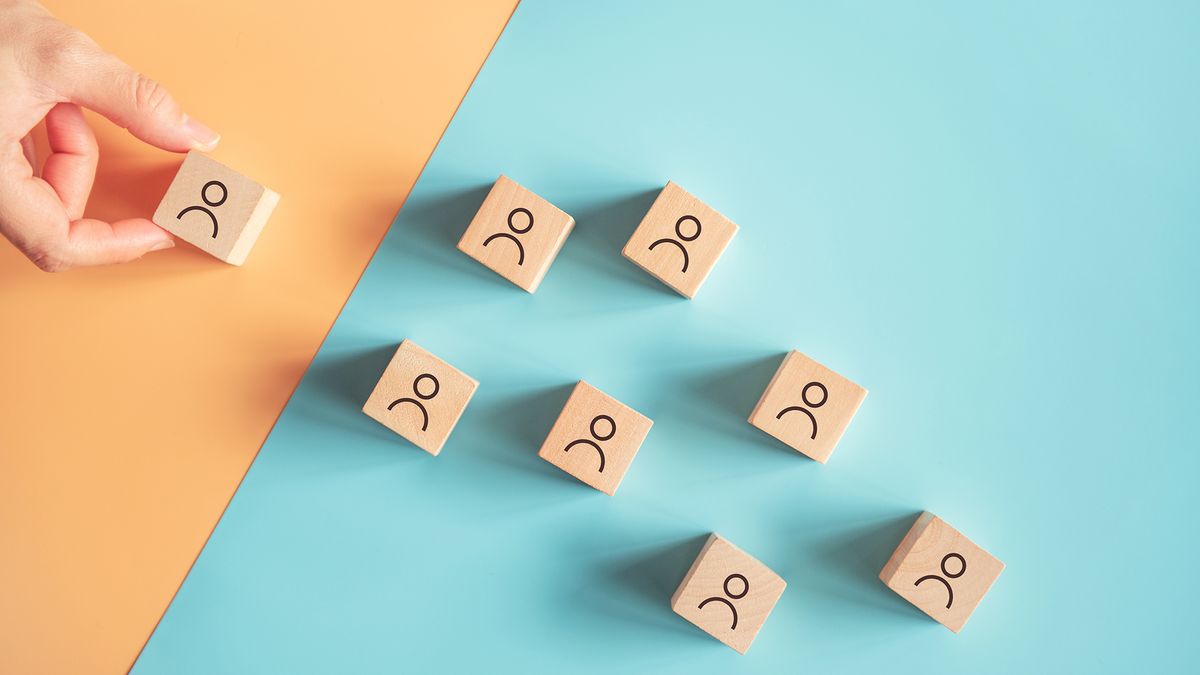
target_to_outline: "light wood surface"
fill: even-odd
[[[582,380],[577,384],[539,451],[539,456],[590,486],[607,494],[614,495],[654,422],[648,418]]]
[[[793,351],[786,356],[749,417],[750,423],[800,452],[821,463],[826,463],[867,394],[867,390],[799,352]]]
[[[924,512],[916,520],[880,573],[880,579],[891,589],[954,632],[960,631],[1005,567],[1003,563],[940,518],[929,512]]]
[[[685,297],[693,298],[738,230],[737,225],[673,182],[667,183],[623,249],[623,255]]]
[[[153,217],[154,222],[183,240],[230,264],[242,265],[280,199],[277,193],[201,153],[193,151],[188,153]]]
[[[540,284],[574,226],[573,218],[546,200],[502,174],[496,182],[457,245],[460,250],[528,292],[533,293]]]
[[[432,455],[439,454],[478,386],[478,382],[409,340],[403,340],[363,408],[363,412]]]
[[[786,588],[787,583],[767,566],[713,532],[672,597],[671,606],[675,612],[740,653],[745,654]]]

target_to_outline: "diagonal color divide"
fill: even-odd
[[[1200,138],[1183,132],[1200,113],[1196,90],[1177,86],[1200,63],[1186,30],[1197,10],[1056,4],[854,6],[821,4],[561,3],[534,0],[519,7],[403,209],[138,664],[135,673],[284,672],[871,672],[978,672],[1183,669],[1184,607],[1140,584],[1114,585],[1115,566],[1165,546],[1172,561],[1197,553],[1160,513],[1195,511],[1198,456],[1186,452],[1197,343],[1194,186]],[[883,586],[876,576],[917,512],[925,507],[944,515],[1011,565],[961,636],[952,636]],[[746,657],[740,657],[671,613],[668,600],[710,530],[720,532],[780,574],[789,586]],[[567,211],[578,223],[537,293],[528,296],[454,248],[495,177],[503,172]],[[795,347],[872,391],[826,467],[805,459],[744,422],[783,353]],[[674,179],[742,227],[694,302],[681,299],[620,256],[621,247],[665,181]],[[479,380],[479,389],[440,456],[433,459],[358,411],[398,342],[409,337]],[[584,379],[655,421],[616,498],[599,494],[536,458],[537,450],[576,380]],[[1156,565],[1158,588],[1195,591],[1187,565]]]
[[[244,268],[233,270],[186,243],[132,263],[47,276],[5,242],[0,242],[0,605],[0,673],[120,673],[128,670],[163,614],[366,265],[512,10],[516,0],[467,0],[449,5],[418,0],[338,2],[334,13],[323,3],[207,2],[44,0],[51,11],[169,88],[188,112],[225,135],[212,157],[279,190],[284,197]],[[150,147],[94,115],[101,153],[96,186],[87,204],[89,217],[152,216],[184,157]],[[404,125],[396,126],[396,108],[404,108]]]

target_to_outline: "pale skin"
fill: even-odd
[[[213,150],[220,136],[187,115],[164,88],[105,51],[84,34],[58,20],[39,4],[28,0],[0,0],[0,131],[0,233],[42,270],[57,272],[77,267],[126,262],[174,245],[173,237],[146,218],[136,217],[108,222],[83,216],[93,183],[99,154],[96,138],[81,109],[97,112],[146,143],[168,151]],[[31,133],[44,121],[49,151],[46,157],[38,158]]]

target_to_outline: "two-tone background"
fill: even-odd
[[[1199,409],[1198,231],[1200,13],[1192,3],[1009,3],[1004,5],[632,2],[590,6],[537,1],[513,3],[295,3],[276,9],[233,3],[55,3],[53,10],[171,88],[191,113],[225,134],[217,158],[276,189],[284,198],[244,269],[229,268],[185,246],[128,266],[48,276],[0,248],[0,411],[0,671],[18,673],[508,672],[869,672],[1185,672],[1195,668],[1190,609],[1198,595],[1191,528],[1198,461],[1191,425]],[[919,510],[931,509],[1009,565],[962,634],[953,635],[895,596],[874,577]],[[790,585],[748,655],[742,658],[669,612],[668,597],[711,529],[719,532],[782,574]],[[746,425],[745,417],[784,351],[801,349],[872,391],[828,466],[814,464]],[[576,217],[578,224],[536,295],[524,295],[453,248],[498,173],[510,175]],[[429,458],[357,411],[396,344],[408,336],[479,379],[480,389],[441,456]],[[682,300],[620,257],[620,247],[665,181],[677,180],[743,228],[696,300]],[[585,378],[656,420],[619,494],[611,499],[569,480],[535,454],[576,379]],[[104,156],[92,211],[101,216],[152,212],[178,161],[99,123]]]

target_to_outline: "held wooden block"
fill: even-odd
[[[539,451],[539,456],[592,487],[609,495],[614,494],[653,424],[651,420],[580,379]]]
[[[826,463],[868,392],[861,387],[797,351],[792,351],[786,356],[749,417],[750,423],[802,453],[821,463]]]
[[[672,609],[678,614],[740,653],[745,654],[786,587],[786,582],[765,565],[714,533],[709,538],[671,599]]]
[[[502,174],[496,182],[457,245],[460,250],[528,292],[535,292],[574,226],[573,218],[547,201]]]
[[[1002,562],[975,544],[944,521],[931,513],[925,511],[916,520],[880,573],[880,579],[891,589],[954,632],[958,633],[1005,567]]]
[[[156,224],[189,243],[230,264],[239,265],[243,263],[279,200],[278,194],[200,153],[192,151],[186,157],[153,217]]]
[[[478,386],[478,382],[410,341],[404,339],[363,408],[363,412],[432,455],[438,455]]]
[[[674,183],[667,183],[623,249],[623,255],[685,297],[693,298],[738,230],[737,225]]]

